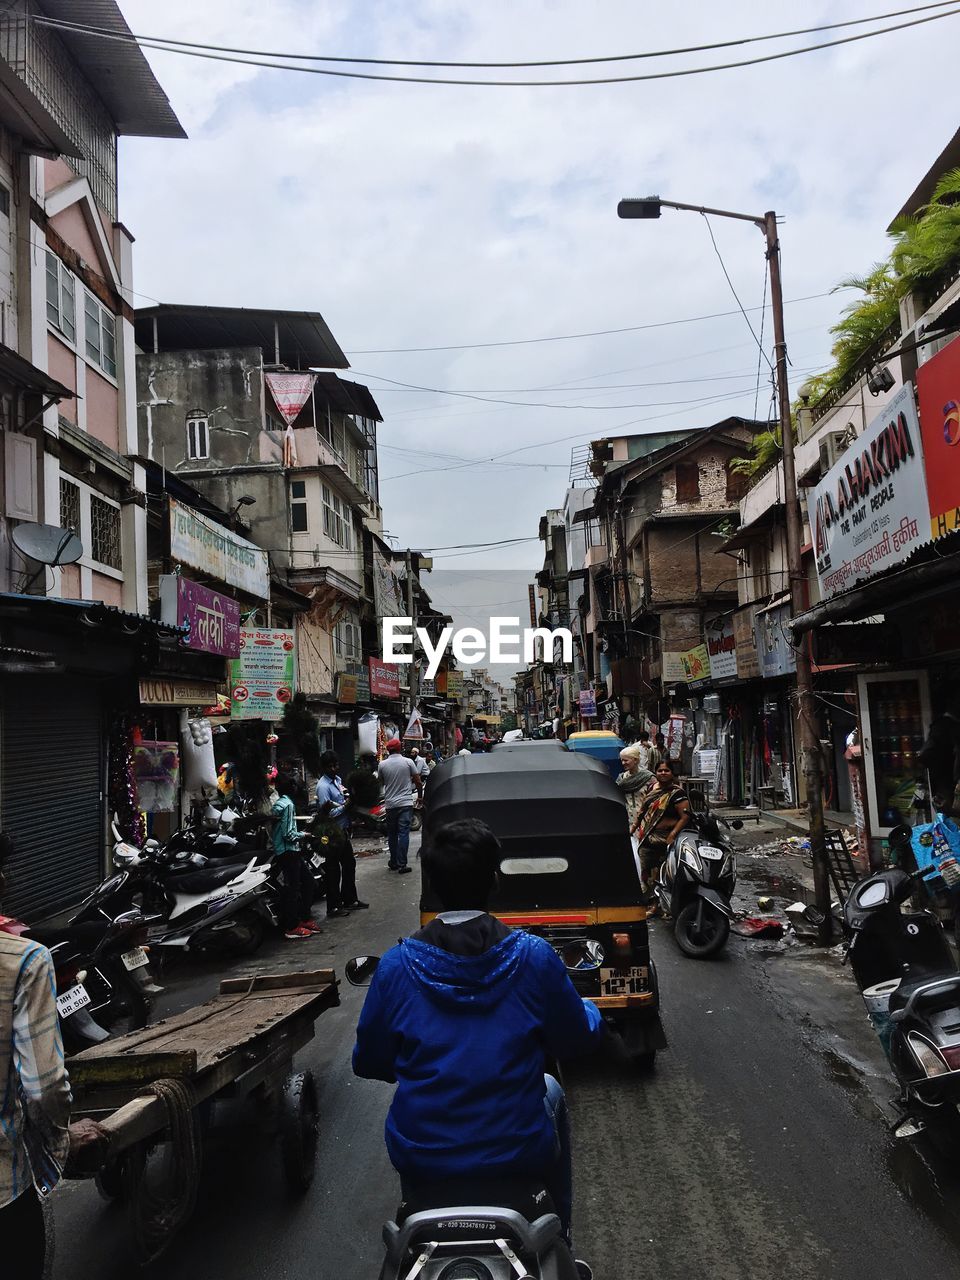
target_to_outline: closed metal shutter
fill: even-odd
[[[7,873],[8,887],[3,904],[6,913],[31,923],[79,900],[102,879],[103,826],[101,797],[104,773],[105,745],[99,696],[70,680],[25,678],[18,683],[6,680],[2,689],[2,758],[0,762],[0,824],[13,840],[15,852]]]

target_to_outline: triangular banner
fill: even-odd
[[[277,408],[283,417],[288,426],[292,425],[310,398],[317,376],[310,373],[272,373],[264,374],[265,379]]]

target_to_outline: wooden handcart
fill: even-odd
[[[71,1058],[69,1071],[75,1102],[73,1117],[97,1119],[109,1137],[106,1153],[98,1152],[93,1165],[74,1171],[74,1176],[95,1176],[102,1195],[124,1199],[133,1225],[137,1249],[144,1261],[157,1256],[189,1218],[195,1202],[202,1141],[217,1100],[247,1098],[255,1102],[278,1136],[283,1168],[290,1191],[304,1193],[313,1179],[317,1145],[318,1108],[316,1087],[311,1071],[294,1071],[293,1056],[315,1036],[315,1020],[323,1010],[339,1005],[338,983],[332,970],[225,979],[216,998],[146,1028],[106,1041]],[[164,1143],[172,1172],[173,1198],[158,1196],[144,1170]]]

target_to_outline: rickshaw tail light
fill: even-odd
[[[628,956],[632,955],[632,948],[629,934],[625,932],[616,932],[612,934],[613,949],[616,954]]]

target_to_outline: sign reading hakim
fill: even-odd
[[[905,386],[847,450],[812,491],[807,502],[822,595],[828,598],[907,559],[917,547],[930,541],[929,510],[920,431],[912,386]]]

